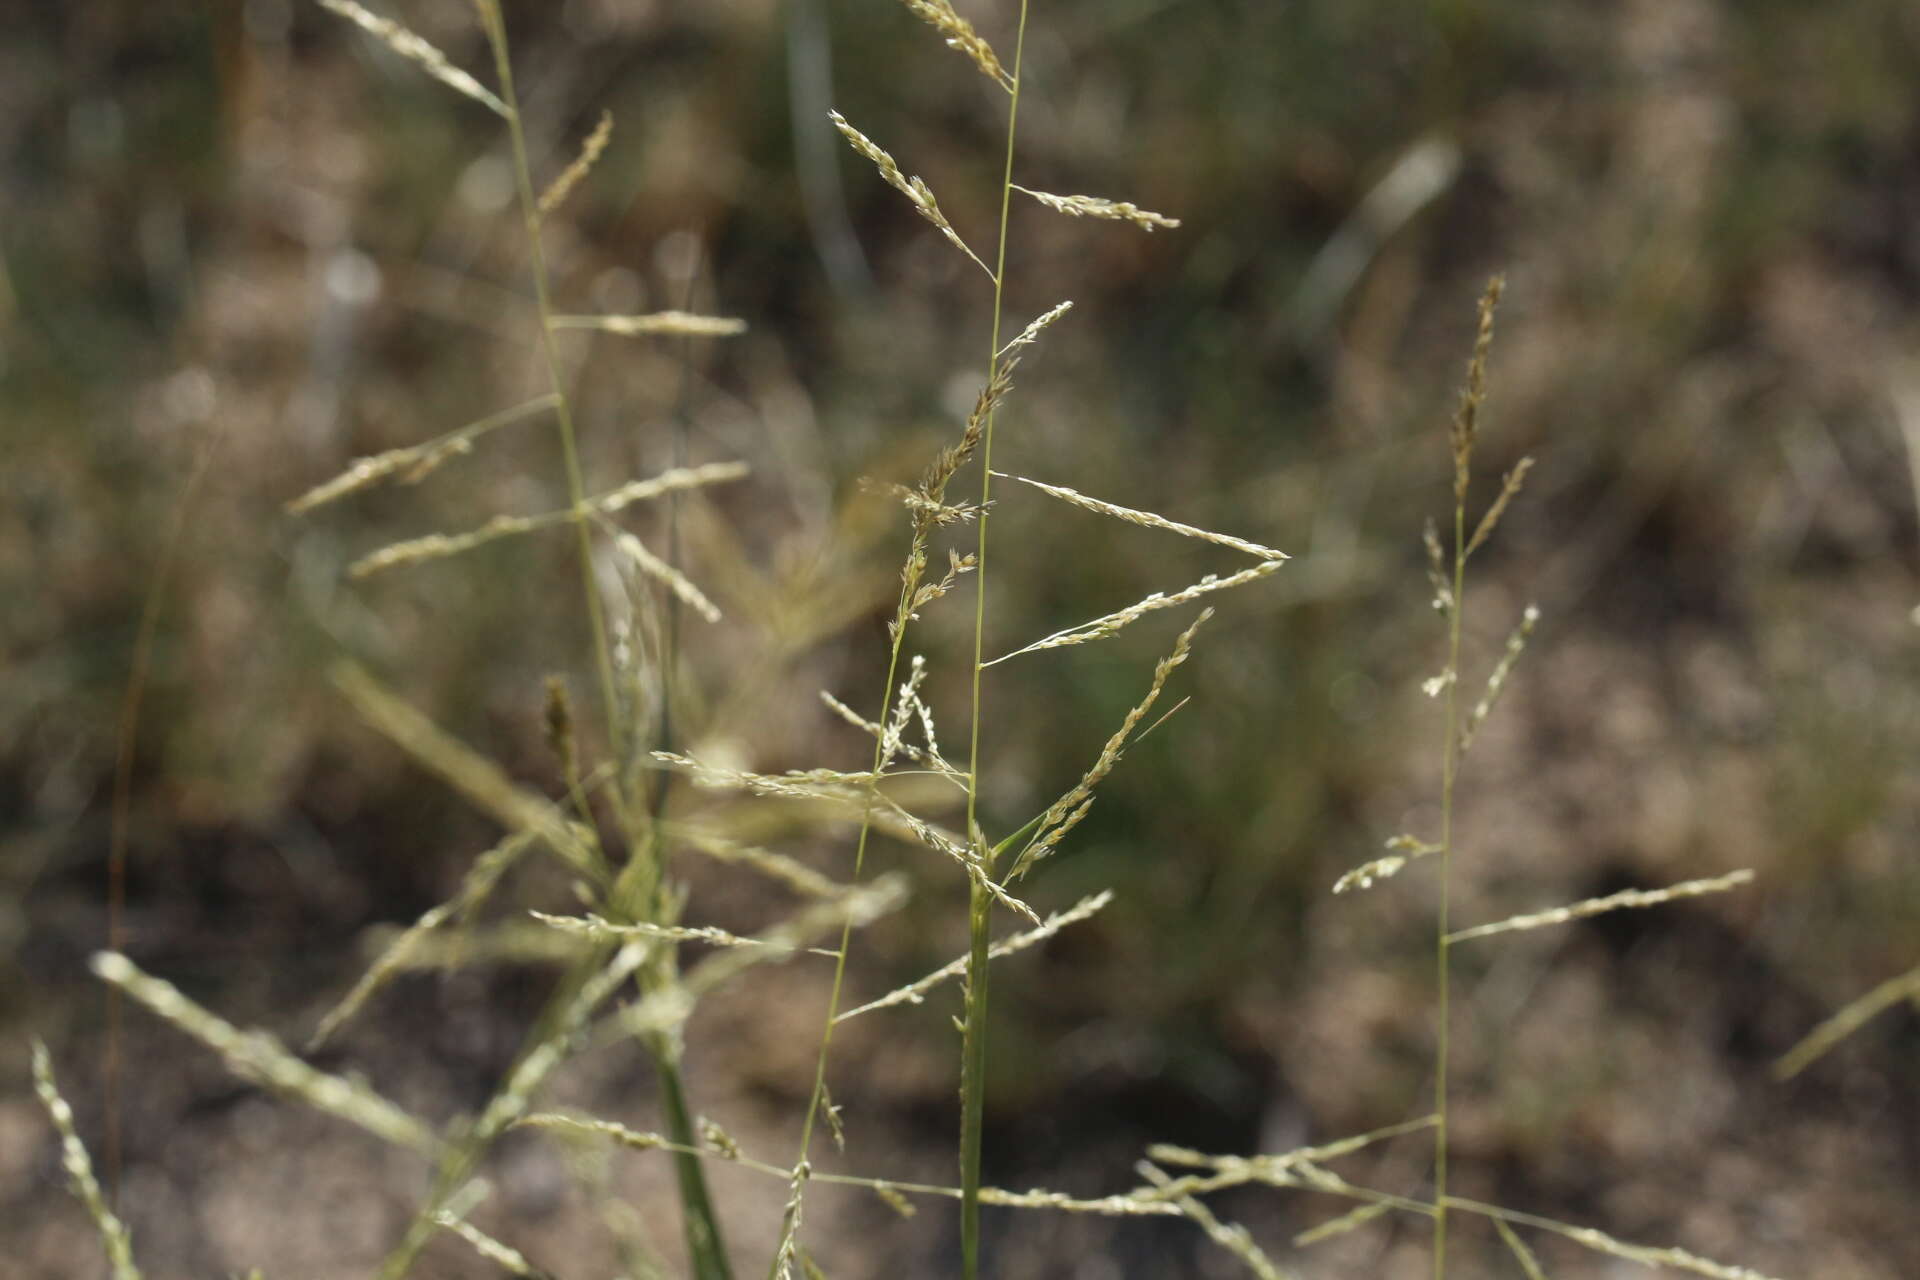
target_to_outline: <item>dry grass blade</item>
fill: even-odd
[[[1920,1000],[1920,967],[1882,983],[1844,1007],[1818,1026],[1774,1065],[1776,1079],[1789,1080],[1824,1055],[1876,1015],[1904,999]]]
[[[467,1243],[483,1258],[510,1274],[535,1280],[546,1280],[547,1274],[532,1265],[523,1254],[482,1231],[458,1215],[445,1209],[432,1215],[433,1224],[456,1235]]]
[[[1085,495],[1071,488],[1054,485],[1023,477],[995,471],[996,476],[1028,485],[1079,508],[1140,526],[1163,530],[1234,549],[1264,561],[1284,561],[1290,558],[1286,553],[1230,535],[1202,529],[1174,521],[1154,513],[1125,507]]]
[[[147,1007],[153,1013],[216,1050],[236,1074],[353,1123],[389,1142],[429,1155],[436,1154],[440,1143],[429,1127],[358,1081],[318,1071],[288,1051],[276,1038],[262,1031],[243,1032],[187,998],[169,983],[146,974],[124,956],[114,952],[100,952],[90,962],[95,973]]]
[[[950,0],[902,0],[909,10],[940,33],[948,46],[966,55],[982,73],[1011,93],[1014,88],[1014,81],[988,43],[977,34],[970,22],[955,11]]]
[[[740,318],[702,315],[675,310],[637,315],[554,315],[548,319],[548,328],[603,331],[623,336],[648,336],[652,335],[706,337],[736,336],[747,331],[747,323]]]
[[[409,966],[411,954],[427,936],[451,918],[469,912],[485,900],[500,879],[536,838],[530,833],[520,833],[507,838],[478,857],[453,898],[426,911],[393,941],[335,1008],[322,1017],[305,1047],[309,1053],[318,1048],[394,975]]]
[[[76,1130],[72,1109],[57,1087],[50,1055],[45,1045],[36,1035],[32,1040],[32,1069],[35,1091],[60,1136],[63,1166],[71,1189],[92,1218],[116,1280],[140,1280],[141,1273],[135,1263],[129,1231],[109,1205],[95,1175],[89,1155]]]
[[[1112,902],[1113,892],[1108,890],[1084,898],[1067,910],[1049,916],[1040,926],[993,944],[989,952],[990,958],[997,959],[1023,951],[1053,936],[1071,925],[1091,917]],[[964,955],[916,981],[896,989],[869,1003],[835,1015],[835,1024],[861,1015],[897,1005],[922,1003],[927,992],[942,984],[965,974],[969,957]]]
[[[1130,737],[1160,696],[1171,673],[1188,659],[1194,635],[1214,614],[1208,607],[1181,633],[1169,654],[1158,662],[1147,695],[1128,712],[1119,728],[1112,734],[1093,765],[1074,787],[1060,797],[1043,815],[1032,838],[1023,849],[1006,877],[1009,882],[1019,878],[1035,863],[1047,856],[1088,811],[1094,790],[1120,760]]]
[[[1501,921],[1449,933],[1445,940],[1450,944],[1501,933],[1552,926],[1617,910],[1649,907],[1681,899],[1728,891],[1751,882],[1755,876],[1750,869],[1742,869],[1717,878],[1688,881],[1657,890],[1629,890],[1538,913],[1519,915]]]
[[[669,828],[673,836],[701,854],[723,863],[745,867],[780,883],[802,896],[816,898],[832,898],[844,893],[847,887],[784,854],[735,841],[700,828],[677,825]]]
[[[485,105],[505,119],[513,114],[504,102],[470,75],[453,64],[442,51],[402,25],[373,13],[352,0],[318,0],[322,7],[354,23],[384,43],[398,55],[418,65],[430,75],[464,95]]]
[[[603,111],[596,127],[584,142],[578,156],[549,186],[539,199],[536,209],[542,218],[549,216],[567,197],[578,183],[586,177],[603,152],[610,138],[613,125],[613,118],[610,111]]]
[[[368,723],[467,798],[469,802],[510,829],[539,836],[574,869],[598,881],[605,879],[606,871],[598,851],[591,845],[591,833],[574,828],[552,804],[514,784],[497,765],[467,748],[406,703],[390,693],[358,666],[343,662],[334,667],[333,680]]]
[[[1497,1232],[1515,1258],[1529,1280],[1548,1280],[1533,1252],[1503,1218],[1494,1218],[1494,1225]]]
[[[559,397],[549,393],[474,422],[423,443],[356,459],[340,474],[285,504],[287,513],[298,515],[376,484],[399,473],[401,484],[416,484],[448,460],[470,452],[474,440],[487,433],[555,407]]]
[[[933,194],[925,182],[917,176],[909,177],[902,172],[894,158],[854,127],[838,111],[830,111],[829,117],[836,128],[856,151],[873,163],[883,179],[906,196],[920,214],[993,279],[994,272],[971,249],[957,233],[941,211]]]
[[[1234,588],[1257,580],[1277,570],[1283,562],[1278,560],[1266,560],[1250,568],[1224,578],[1209,574],[1199,582],[1170,595],[1156,592],[1128,607],[1074,628],[1055,633],[1023,648],[1000,656],[981,665],[990,666],[1033,652],[1090,642],[1110,637],[1132,623],[1158,610],[1175,607],[1214,592]]]
[[[1033,190],[1014,184],[1013,189],[1023,192],[1043,205],[1065,215],[1127,222],[1149,233],[1157,227],[1176,228],[1181,225],[1180,220],[1142,209],[1133,203],[1083,195],[1061,195]]]
[[[462,554],[500,539],[573,524],[577,513],[564,509],[530,516],[497,516],[479,528],[457,535],[436,534],[392,544],[358,560],[348,570],[350,576],[359,578],[397,567],[408,566]],[[743,463],[714,463],[691,468],[678,468],[585,500],[582,510],[603,515],[615,513],[630,505],[680,491],[740,479],[749,472]]]

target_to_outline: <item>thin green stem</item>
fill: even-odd
[[[1445,698],[1441,826],[1439,860],[1439,898],[1436,937],[1437,1035],[1435,1081],[1434,1280],[1444,1280],[1446,1272],[1448,1185],[1448,1116],[1450,1041],[1450,877],[1454,796],[1458,764],[1458,695],[1465,571],[1465,494],[1457,494],[1454,512],[1454,544],[1452,598],[1449,613],[1448,656],[1445,672]]]
[[[963,1280],[976,1280],[978,1272],[982,1140],[986,1067],[991,897],[977,880],[970,891],[970,945],[966,987],[962,1079],[961,1167]],[[992,456],[996,410],[989,410],[982,445],[982,476],[976,559],[976,602],[970,708],[970,749],[967,782],[967,836],[990,877],[994,852],[977,836],[982,687],[988,560],[988,518],[991,507]],[[1013,64],[994,281],[994,299],[988,367],[989,386],[999,367],[1012,182],[1028,3],[1021,0]]]

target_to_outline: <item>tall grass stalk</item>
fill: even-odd
[[[964,1280],[974,1280],[979,1266],[981,1156],[986,1078],[992,899],[983,883],[971,885],[969,909],[970,942],[965,995],[960,1152],[962,1199],[961,1234]],[[976,550],[976,600],[970,706],[970,750],[967,777],[967,836],[989,877],[993,873],[994,852],[978,834],[979,756],[981,738],[989,524],[993,473],[992,460],[997,410],[989,410],[982,446],[981,491]],[[990,385],[1000,368],[1006,260],[1028,0],[1021,0],[1013,56],[995,271],[988,376]]]

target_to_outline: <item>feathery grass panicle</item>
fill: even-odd
[[[333,680],[366,722],[467,798],[468,802],[514,831],[536,834],[574,870],[604,884],[609,873],[591,830],[568,822],[560,811],[543,798],[517,787],[497,765],[469,749],[405,702],[391,694],[359,666],[343,661],[333,667]]]
[[[1368,862],[1346,872],[1334,884],[1332,892],[1336,894],[1371,888],[1376,882],[1393,877],[1411,861],[1440,852],[1440,846],[1403,833],[1389,839],[1385,847],[1396,852]]]
[[[1394,1205],[1370,1202],[1359,1205],[1343,1214],[1297,1234],[1291,1240],[1297,1248],[1305,1248],[1356,1230],[1393,1210]]]
[[[1084,195],[1061,195],[1033,190],[1014,184],[1012,188],[1028,195],[1046,207],[1073,217],[1089,217],[1105,220],[1126,221],[1150,234],[1156,227],[1178,228],[1181,220],[1143,209],[1131,203]]]
[[[692,942],[721,947],[769,947],[791,951],[793,946],[735,934],[713,926],[676,926],[645,922],[615,924],[592,912],[582,917],[558,916],[535,910],[527,914],[549,928],[599,941],[628,941],[646,939],[679,942]],[[812,954],[833,957],[837,952],[820,948],[803,948]]]
[[[579,154],[573,162],[555,178],[537,202],[538,213],[543,220],[560,206],[578,183],[585,178],[604,151],[610,139],[613,126],[612,112],[603,110],[595,128],[584,142]]]
[[[1068,487],[1054,485],[1023,477],[995,471],[996,477],[1018,481],[1080,508],[1133,524],[1166,531],[1238,550],[1261,560],[1284,561],[1290,558],[1287,554],[1235,536],[1202,529],[1174,521],[1154,513],[1125,507],[1088,496]]]
[[[1020,952],[1052,937],[1064,929],[1096,914],[1113,900],[1112,890],[1104,890],[1096,894],[1085,897],[1068,910],[1052,914],[1038,927],[1002,940],[990,948],[990,958],[997,959]],[[927,992],[946,982],[965,975],[969,957],[964,955],[920,979],[892,991],[864,1005],[836,1014],[834,1023],[843,1022],[861,1015],[901,1004],[921,1005]]]
[[[837,897],[848,888],[785,854],[738,842],[696,826],[675,823],[666,829],[670,836],[695,851],[718,862],[744,867],[779,883],[801,896],[816,898]]]
[[[490,432],[554,408],[558,397],[548,393],[461,427],[426,442],[356,459],[340,474],[288,502],[284,510],[297,516],[372,486],[398,474],[401,484],[418,484],[447,461],[471,452],[473,441]]]
[[[1287,1280],[1287,1274],[1279,1269],[1256,1244],[1244,1226],[1224,1223],[1199,1200],[1189,1195],[1178,1195],[1171,1201],[1216,1243],[1242,1261],[1261,1280]],[[1171,1176],[1149,1161],[1139,1161],[1135,1167],[1142,1177],[1155,1186],[1164,1187],[1171,1183]]]
[[[923,218],[936,227],[947,240],[964,253],[993,279],[994,273],[965,242],[951,225],[941,210],[931,190],[922,178],[906,176],[891,155],[853,126],[837,111],[830,111],[829,117],[836,128],[856,151],[873,163],[885,181],[906,196]]]
[[[1448,944],[1509,932],[1552,926],[1617,910],[1644,908],[1682,899],[1728,891],[1754,881],[1754,873],[1747,868],[1720,877],[1687,881],[1657,890],[1628,890],[1537,913],[1514,916],[1504,920],[1449,933],[1447,937]]]
[[[1464,556],[1469,557],[1485,542],[1497,526],[1508,506],[1524,485],[1525,478],[1534,464],[1534,458],[1524,457],[1504,476],[1500,492],[1475,529],[1465,549]]]
[[[685,574],[654,554],[633,533],[621,532],[615,536],[615,545],[637,570],[665,584],[674,596],[690,607],[705,621],[711,624],[720,622],[723,616],[720,610]]]
[[[1104,639],[1113,636],[1125,627],[1155,611],[1178,606],[1213,592],[1234,588],[1258,580],[1277,570],[1284,561],[1264,560],[1255,566],[1223,578],[1209,573],[1197,583],[1171,594],[1153,593],[1132,605],[1079,626],[1058,632],[1026,646],[985,662],[982,666],[991,666],[1025,654]]]
[[[358,1081],[321,1072],[295,1056],[267,1032],[240,1030],[188,999],[171,984],[146,974],[119,952],[99,952],[90,963],[97,976],[119,988],[161,1018],[216,1050],[236,1074],[351,1122],[392,1143],[432,1156],[440,1145],[431,1128]]]
[[[95,1175],[89,1155],[76,1130],[72,1109],[56,1085],[50,1053],[37,1035],[32,1038],[32,1071],[36,1093],[61,1138],[62,1162],[70,1188],[92,1218],[116,1280],[140,1280],[141,1274],[134,1261],[130,1232],[109,1205]]]
[[[1493,1222],[1497,1232],[1529,1280],[1548,1280],[1533,1252],[1503,1218],[1495,1218]]]
[[[674,310],[637,315],[554,315],[547,320],[548,328],[599,331],[624,336],[657,336],[717,337],[736,336],[747,331],[747,321],[734,317],[710,316]]]
[[[1469,361],[1466,383],[1450,427],[1450,437],[1454,470],[1454,495],[1457,503],[1464,503],[1470,478],[1471,459],[1478,432],[1480,413],[1487,395],[1487,369],[1494,328],[1494,319],[1504,288],[1504,277],[1497,275],[1491,278],[1479,303],[1478,326],[1474,348]]]
[[[485,105],[502,117],[511,118],[513,113],[505,102],[468,73],[454,65],[443,52],[401,24],[373,13],[352,0],[318,0],[321,6],[361,27],[403,58],[415,63],[431,76],[465,96]]]
[[[604,494],[586,499],[580,510],[558,510],[530,516],[496,516],[477,529],[454,535],[434,534],[389,545],[358,560],[348,570],[350,577],[360,578],[389,569],[443,559],[482,547],[499,539],[572,524],[583,514],[611,515],[635,503],[694,488],[741,479],[749,472],[745,463],[729,462],[674,469],[648,479],[631,482]]]
[[[393,976],[409,966],[410,953],[431,933],[451,918],[468,913],[483,902],[511,866],[534,842],[537,836],[527,831],[508,837],[478,857],[453,898],[426,911],[414,923],[400,933],[334,1008],[322,1017],[304,1048],[310,1053],[319,1048]]]
[[[1118,729],[1109,738],[1097,758],[1078,783],[1046,810],[1035,832],[1005,877],[1009,883],[1020,878],[1032,865],[1049,855],[1059,842],[1086,813],[1096,786],[1108,775],[1121,758],[1130,737],[1159,698],[1171,673],[1189,658],[1192,641],[1199,629],[1214,615],[1211,607],[1203,609],[1177,639],[1173,649],[1157,663],[1150,687],[1143,699],[1129,710]]]
[[[1904,999],[1920,1002],[1920,966],[1885,981],[1841,1009],[1823,1022],[1778,1060],[1774,1067],[1775,1078],[1783,1081],[1792,1078],[1823,1056],[1872,1018]]]
[[[940,33],[948,46],[966,55],[980,71],[1010,93],[1015,89],[1014,81],[985,39],[979,36],[969,21],[956,12],[950,0],[902,0],[906,8]]]
[[[458,1236],[471,1246],[480,1256],[512,1275],[537,1280],[547,1280],[547,1274],[537,1268],[520,1252],[475,1227],[462,1216],[443,1209],[431,1216],[435,1225]]]
[[[1498,703],[1513,669],[1521,655],[1539,619],[1538,607],[1530,603],[1524,610],[1520,621],[1507,640],[1504,653],[1490,674],[1481,698],[1468,716],[1460,735],[1459,750],[1465,752]]]
[[[1511,1224],[1531,1227],[1556,1234],[1594,1251],[1650,1267],[1683,1271],[1717,1280],[1774,1280],[1765,1274],[1743,1266],[1723,1264],[1676,1247],[1645,1246],[1623,1241],[1597,1230],[1459,1197],[1448,1197],[1447,1206]]]
[[[1064,300],[1031,322],[1018,336],[999,349],[997,355],[998,359],[1005,359],[1014,352],[1034,343],[1043,332],[1074,306],[1072,300]]]

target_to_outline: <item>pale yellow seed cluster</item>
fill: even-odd
[[[542,1275],[522,1253],[489,1235],[457,1215],[443,1210],[432,1215],[434,1224],[457,1235],[473,1247],[480,1256],[497,1265],[510,1274],[523,1277],[538,1277]]]
[[[609,111],[603,111],[596,127],[583,144],[580,154],[552,183],[542,195],[537,204],[538,213],[543,218],[549,216],[567,197],[578,183],[585,178],[604,151],[610,139],[614,119]]]
[[[53,1073],[50,1054],[42,1041],[36,1036],[32,1041],[32,1068],[35,1090],[61,1138],[62,1163],[71,1188],[92,1216],[116,1280],[139,1280],[141,1274],[134,1261],[129,1231],[108,1204],[92,1168],[91,1161],[75,1127],[72,1109],[58,1089]]]
[[[1507,932],[1552,926],[1617,910],[1649,907],[1681,899],[1722,892],[1750,883],[1755,878],[1752,870],[1742,869],[1717,878],[1687,881],[1659,890],[1629,890],[1537,913],[1513,916],[1505,920],[1447,934],[1447,942],[1452,943]]]
[[[873,163],[883,179],[908,198],[920,214],[991,277],[994,273],[966,244],[948,221],[927,184],[917,176],[909,177],[904,174],[893,157],[853,126],[838,111],[830,111],[830,120],[856,151]]]
[[[1353,868],[1338,879],[1332,889],[1335,894],[1371,888],[1376,882],[1393,877],[1412,860],[1440,852],[1440,846],[1419,839],[1410,835],[1399,835],[1388,840],[1385,847],[1396,852]]]
[[[1032,644],[981,664],[989,666],[1029,653],[1108,638],[1139,619],[1159,610],[1175,607],[1214,592],[1242,586],[1265,577],[1279,568],[1283,561],[1267,560],[1250,568],[1224,578],[1209,574],[1193,585],[1171,594],[1153,593],[1132,605],[1077,627],[1055,633]]]
[[[287,512],[298,515],[369,487],[397,474],[403,484],[416,484],[446,462],[471,452],[474,440],[491,431],[555,407],[560,397],[549,393],[418,445],[401,448],[354,460],[345,471],[286,504]]]
[[[323,7],[354,23],[384,43],[398,55],[417,64],[430,75],[469,98],[482,103],[503,117],[509,117],[511,113],[505,103],[466,72],[452,64],[443,52],[404,26],[371,12],[353,0],[318,0]]]
[[[1071,300],[1065,300],[1038,317],[1025,328],[1020,335],[1000,349],[999,357],[1004,358],[1016,350],[1032,344],[1045,330],[1072,308],[1074,304]]]
[[[1069,216],[1124,221],[1150,233],[1157,227],[1178,228],[1181,220],[1143,209],[1132,203],[1084,195],[1062,195],[1032,190],[1013,183],[1014,189],[1022,192],[1047,207]]]
[[[394,1144],[432,1155],[440,1144],[430,1128],[360,1082],[318,1071],[288,1051],[276,1038],[264,1032],[239,1030],[184,996],[169,983],[146,974],[123,955],[105,951],[94,956],[91,966],[97,975],[116,986],[164,1020],[190,1034],[221,1054],[236,1074],[299,1099],[318,1109],[345,1119]]]
[[[660,312],[636,315],[554,315],[548,321],[549,328],[596,330],[623,336],[647,336],[651,335],[705,337],[738,336],[749,328],[744,320],[732,317],[710,316],[674,310]]]
[[[723,615],[719,609],[685,574],[654,554],[634,534],[622,532],[615,539],[616,546],[638,571],[663,583],[672,593],[709,623],[720,623]]]
[[[1211,531],[1180,523],[1154,513],[1130,508],[1088,496],[1068,487],[1049,484],[1025,477],[995,472],[998,477],[1023,483],[1077,507],[1139,526],[1157,529],[1231,548],[1263,560],[1284,561],[1290,558],[1286,553],[1231,535]]]
[[[1537,606],[1529,604],[1524,611],[1520,622],[1508,638],[1503,655],[1489,676],[1483,695],[1470,714],[1461,735],[1459,749],[1464,752],[1487,720],[1502,694],[1513,669],[1538,622],[1540,614]]]
[[[902,0],[909,10],[940,32],[948,46],[966,55],[980,71],[1009,92],[1014,88],[1013,78],[1005,69],[989,44],[979,36],[969,21],[956,12],[949,0]]]
[[[558,916],[531,910],[528,915],[547,927],[599,941],[629,941],[647,939],[680,942],[693,942],[722,947],[770,947],[789,952],[795,948],[757,938],[745,937],[712,926],[673,926],[644,922],[617,924],[591,913],[583,917]],[[829,950],[809,948],[814,954],[829,956],[837,954]]]
[[[1287,1273],[1281,1271],[1256,1244],[1244,1226],[1224,1223],[1200,1201],[1192,1196],[1180,1195],[1172,1201],[1186,1216],[1199,1225],[1209,1238],[1241,1260],[1261,1280],[1286,1280]],[[1150,1162],[1142,1161],[1136,1165],[1137,1171],[1154,1186],[1165,1187],[1172,1181],[1169,1175]]]

